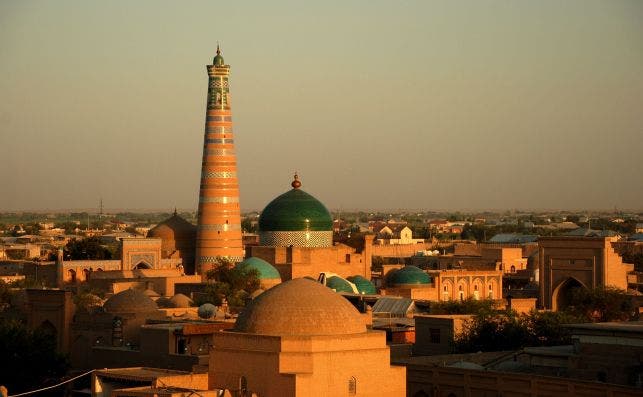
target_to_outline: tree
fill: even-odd
[[[112,259],[112,252],[107,248],[101,245],[99,237],[90,237],[83,239],[71,239],[64,249],[64,254],[66,258],[68,257],[73,260],[107,260]]]
[[[580,321],[577,317],[561,312],[541,312],[533,311],[527,314],[518,315],[512,311],[490,315],[484,314],[476,316],[466,324],[463,332],[457,336],[455,342],[457,351],[464,352],[515,350],[530,346],[551,346],[571,343],[569,332],[562,324],[576,323]]]
[[[221,305],[224,297],[230,306],[237,307],[241,307],[245,305],[245,298],[260,287],[259,274],[257,270],[246,267],[233,266],[221,257],[220,264],[215,268],[206,273],[206,278],[210,281],[205,289],[206,296],[200,299],[198,303],[204,303],[208,302],[217,305]]]
[[[431,303],[430,314],[475,314],[483,317],[487,317],[495,313],[495,301],[487,299],[483,300],[477,300],[470,298],[461,301],[451,300]]]
[[[570,305],[565,310],[568,314],[578,316],[589,322],[626,321],[633,318],[635,313],[631,298],[624,290],[608,286],[591,289],[581,288],[574,289],[571,295]]]
[[[56,341],[48,332],[41,330],[31,331],[18,321],[2,321],[0,325],[0,369],[3,378],[2,382],[8,389],[10,393],[14,394],[31,390],[44,386],[56,383],[65,373],[68,367],[68,361],[56,351]],[[60,395],[61,390],[53,389],[49,395]]]

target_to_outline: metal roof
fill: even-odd
[[[407,298],[387,297],[382,297],[377,300],[372,309],[373,314],[382,313],[389,314],[392,316],[402,317],[406,316],[410,312],[415,312],[415,305],[413,300]]]

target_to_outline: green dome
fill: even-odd
[[[326,207],[314,197],[298,188],[294,188],[271,201],[264,209],[259,218],[259,231],[332,231],[332,219],[330,214]]]
[[[406,266],[392,273],[389,278],[389,284],[393,285],[426,284],[431,284],[431,279],[427,273],[417,267],[413,266]]]
[[[326,286],[331,289],[335,290],[336,292],[340,292],[355,293],[352,287],[347,281],[340,277],[336,276],[330,276],[326,281]]]
[[[235,267],[238,269],[252,269],[256,270],[259,274],[259,279],[277,279],[281,280],[281,276],[276,268],[266,261],[262,259],[254,257],[250,257],[239,263]]]
[[[224,66],[225,64],[223,56],[222,57],[221,52],[219,47],[217,44],[217,50],[216,55],[213,59],[213,65],[216,66]]]
[[[347,280],[355,284],[360,294],[376,294],[377,292],[376,287],[368,280],[362,276],[358,275],[354,276],[347,277]]]

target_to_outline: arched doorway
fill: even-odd
[[[147,269],[152,269],[152,266],[145,262],[141,261],[132,269],[136,270]]]
[[[48,320],[44,320],[37,328],[37,331],[49,336],[53,339],[56,339],[57,335],[57,330],[55,326]]]
[[[552,297],[552,309],[556,311],[564,309],[571,304],[574,291],[580,288],[586,288],[583,284],[574,278],[570,277],[561,283],[554,291]]]

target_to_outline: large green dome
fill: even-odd
[[[296,173],[295,178],[291,185],[293,189],[277,197],[266,206],[259,217],[259,233],[260,245],[264,246],[301,247],[327,247],[332,246],[332,219],[330,213],[321,202],[309,194],[299,189],[301,184]]]
[[[332,231],[332,219],[330,213],[323,204],[314,197],[304,191],[297,189],[292,189],[276,198],[267,205],[261,214],[259,220],[259,231]]]
[[[260,258],[254,257],[250,257],[239,263],[235,267],[239,269],[255,269],[258,273],[259,279],[277,279],[281,280],[281,276],[276,268],[266,261]]]
[[[395,286],[402,285],[413,285],[422,284],[422,285],[431,283],[431,279],[428,274],[419,268],[414,266],[406,266],[390,274],[388,280],[388,284]]]

